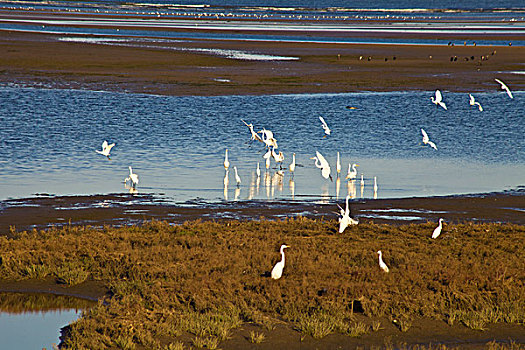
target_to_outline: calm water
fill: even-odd
[[[138,94],[8,87],[0,87],[0,199],[29,197],[38,194],[66,195],[120,193],[126,192],[123,182],[131,165],[140,178],[138,193],[151,193],[174,203],[200,198],[212,202],[225,200],[268,199],[321,200],[350,193],[361,198],[359,181],[355,186],[344,181],[349,162],[359,163],[359,174],[364,174],[365,185],[362,197],[373,197],[373,177],[377,177],[379,198],[458,194],[510,190],[525,184],[525,93],[516,91],[513,101],[494,82],[494,92],[474,94],[486,111],[480,112],[468,104],[468,94],[443,92],[448,111],[436,107],[429,101],[434,92],[349,93],[345,94],[200,97],[169,97]],[[250,135],[241,118],[255,125],[256,131],[265,128],[273,131],[285,156],[284,167],[291,163],[291,154],[295,152],[299,166],[293,179],[286,170],[283,178],[275,174],[275,168],[265,174],[262,143],[249,143]],[[330,163],[335,181],[336,151],[341,153],[343,182],[324,180],[310,158],[319,150]],[[104,139],[116,143],[110,160],[96,153]],[[228,189],[223,188],[225,172],[222,164],[226,147],[229,151],[231,165]],[[420,128],[424,128],[438,147],[438,151],[422,146]],[[318,118],[320,114],[326,119],[333,133],[325,138]],[[237,190],[232,167],[238,168],[242,183]],[[255,171],[258,161],[263,169],[260,181],[256,180]]]

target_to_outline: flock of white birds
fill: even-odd
[[[264,144],[267,150],[263,157],[267,171],[271,165],[271,159],[273,158],[278,166],[277,174],[283,177],[284,173],[282,165],[284,159],[284,155],[280,150],[277,154],[278,144],[273,132],[264,128],[258,132],[255,132],[253,124],[247,122],[241,119],[241,120],[249,129],[251,136],[251,141],[258,141]],[[348,226],[356,225],[360,222],[355,218],[351,217],[349,201],[351,195],[346,195],[346,208],[344,209],[338,205],[340,218],[338,218],[339,226],[338,232],[343,233]],[[321,170],[321,174],[323,178],[332,180],[330,164],[320,152],[316,150],[316,156],[309,158],[315,161],[314,165]],[[285,256],[284,249],[289,248],[289,246],[283,244],[280,248],[281,259],[274,267],[271,272],[272,279],[281,279],[285,264]],[[125,186],[129,189],[131,193],[136,193],[136,188],[139,182],[139,178],[137,174],[133,172],[132,167],[129,165],[129,175],[124,180]],[[443,100],[443,96],[440,90],[435,90],[435,96],[430,97],[432,101],[436,106],[440,106],[447,111],[447,106]],[[353,182],[357,177],[357,170],[358,164],[353,163],[348,165],[348,171],[345,179]],[[226,149],[223,165],[226,172],[224,179],[224,186],[227,187],[229,183],[229,174],[230,162],[228,156],[228,149]],[[115,143],[110,144],[105,140],[102,144],[102,150],[96,150],[96,152],[110,159],[110,153]],[[422,138],[423,145],[428,145],[437,151],[437,146],[429,137],[423,128],[421,128]],[[443,219],[440,217],[438,226],[434,230],[431,236],[432,240],[438,238],[442,232]],[[326,137],[331,135],[331,130],[323,117],[319,116],[322,128]],[[381,250],[377,251],[380,269],[389,273],[389,269],[383,260]],[[512,93],[505,83],[498,79],[495,80],[512,100],[513,97]],[[296,169],[296,163],[295,152],[292,156],[292,161],[289,165],[288,169],[293,177]],[[470,102],[470,106],[477,106],[480,112],[484,110],[481,104],[477,102],[472,94],[469,94]],[[338,180],[341,170],[340,155],[337,151],[336,171]],[[242,182],[238,172],[237,167],[233,166],[236,184],[238,188]],[[377,198],[377,178],[374,176],[374,198]],[[259,164],[257,162],[256,174],[258,178],[262,175]],[[363,176],[361,173],[361,186],[363,189],[364,183]]]

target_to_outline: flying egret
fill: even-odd
[[[354,163],[351,167],[350,163],[348,166],[348,172],[346,178],[347,179],[352,180],[356,178],[357,176],[357,171],[356,167],[360,166],[359,165]]]
[[[477,105],[479,110],[479,111],[483,111],[483,109],[480,103],[476,101],[475,100],[474,96],[470,94],[469,95],[470,100],[469,102],[471,106],[473,106]]]
[[[249,129],[251,133],[251,140],[256,140],[262,142],[263,142],[262,138],[254,131],[254,127],[253,124],[249,123],[251,124],[246,123],[242,118],[241,120]]]
[[[295,170],[296,164],[295,153],[293,153],[292,158],[292,162],[289,166],[289,169],[293,176]]]
[[[131,185],[134,189],[139,182],[139,179],[137,174],[133,173],[132,167],[130,165],[129,168],[129,175],[125,180],[125,182],[129,180],[130,182],[131,180]]]
[[[322,124],[322,128],[323,128],[326,135],[325,134],[325,138],[326,136],[331,134],[331,131],[326,122],[322,116],[319,116],[319,120],[320,120]]]
[[[262,134],[262,140],[264,144],[265,142],[266,147],[271,147],[278,148],[276,139],[274,138],[273,133],[272,131],[264,129],[258,132]]]
[[[338,151],[337,153],[336,168],[337,176],[338,178],[341,170],[340,155],[340,154]]]
[[[442,95],[440,91],[441,90],[436,90],[435,94],[435,98],[433,97],[431,97],[431,99],[434,104],[439,105],[446,110],[447,110],[446,104],[442,101]]]
[[[434,239],[438,238],[441,233],[442,229],[443,220],[441,217],[439,220],[439,224],[434,230],[432,235],[432,239]]]
[[[331,176],[330,173],[331,171],[329,163],[326,160],[317,150],[316,153],[316,157],[309,158],[315,160],[315,166],[320,169],[321,169],[321,173],[324,178],[326,179],[330,178],[331,181],[333,181]]]
[[[229,169],[230,163],[228,159],[228,149],[226,149],[225,152],[225,157],[224,161],[223,165],[224,163],[224,167],[227,171]]]
[[[427,134],[424,129],[421,128],[421,132],[423,136],[422,142],[426,145],[427,144],[434,149],[437,150],[437,146],[431,141],[430,140]]]
[[[102,151],[96,150],[96,152],[105,156],[109,159],[111,149],[115,146],[115,143],[108,145],[108,143],[105,139],[102,144]]]
[[[285,245],[281,245],[280,249],[281,259],[273,268],[271,272],[271,277],[276,280],[281,278],[285,264],[285,257],[284,250],[285,248],[289,248],[289,246]]]
[[[507,95],[512,99],[513,99],[513,97],[512,93],[508,87],[505,83],[498,79],[495,79],[495,81],[499,83],[501,85],[501,89],[506,91]]]
[[[258,178],[259,178],[261,173],[259,163],[257,163],[257,167],[256,172]]]
[[[379,256],[379,265],[382,270],[387,273],[389,272],[389,268],[388,267],[384,262],[382,258],[382,252],[380,250],[376,252]]]
[[[359,221],[350,217],[350,212],[349,201],[350,197],[348,194],[346,197],[346,208],[343,213],[343,211],[341,207],[341,212],[342,216],[339,220],[339,233],[343,233],[347,226],[350,225],[357,225]]]
[[[240,186],[241,182],[241,180],[239,176],[237,171],[237,167],[235,166],[234,165],[235,177],[235,178],[237,186]]]
[[[276,153],[274,148],[272,146],[271,154],[276,162],[276,163],[280,163],[279,164],[280,169],[282,169],[282,163],[284,160],[284,156],[282,152],[280,150],[279,153]]]

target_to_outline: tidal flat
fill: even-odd
[[[83,313],[83,318],[63,329],[60,347],[64,349],[180,349],[200,348],[243,349],[266,349],[285,346],[292,349],[385,348],[447,349],[452,348],[521,349],[525,340],[525,272],[523,268],[525,233],[524,225],[469,222],[445,225],[441,237],[430,239],[435,223],[400,225],[361,223],[338,235],[336,220],[298,218],[284,220],[224,221],[188,221],[176,226],[162,221],[149,221],[139,226],[115,227],[64,226],[41,230],[14,232],[0,238],[0,260],[1,288],[31,290],[31,284],[58,294],[66,294],[98,296],[98,304]],[[285,269],[281,280],[272,280],[268,273],[279,259],[280,244],[287,244]],[[385,273],[379,269],[377,255],[379,249],[391,272]]]

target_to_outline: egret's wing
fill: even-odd
[[[111,144],[106,146],[108,149],[108,151],[112,149],[115,145],[115,143],[113,143]]]
[[[470,105],[474,105],[475,103],[475,98],[470,94],[469,93],[470,103],[469,101]]]
[[[441,90],[436,90],[435,94],[436,98],[436,101],[442,101],[442,95],[440,91]]]
[[[322,116],[319,116],[319,119],[323,125],[323,127],[327,127],[327,124]]]
[[[264,159],[269,159],[272,155],[272,151],[270,148],[263,156]]]
[[[479,110],[479,111],[483,111],[483,108],[479,102],[475,102],[476,105],[477,103]]]
[[[500,84],[502,89],[504,89],[506,86],[502,81],[496,78],[495,81],[499,83]]]
[[[443,107],[446,111],[447,109],[447,107],[445,103],[441,101],[440,100],[439,105]]]
[[[424,139],[428,140],[429,138],[427,134],[424,129],[421,128],[422,136],[423,134],[423,139]]]
[[[428,143],[433,149],[437,150],[437,146],[432,141],[428,141]]]
[[[103,150],[108,147],[108,143],[105,139],[105,141],[103,141],[102,146],[102,148]]]
[[[249,124],[247,123],[242,119],[240,119],[245,125],[249,127]]]

